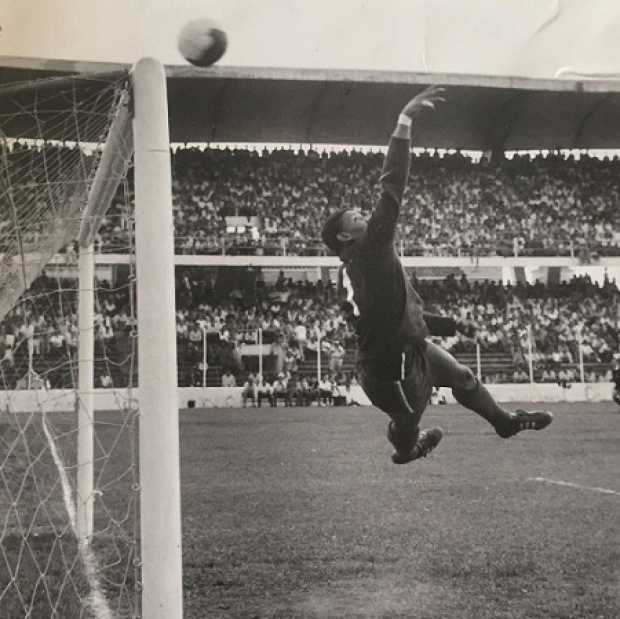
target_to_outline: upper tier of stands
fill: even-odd
[[[518,156],[493,164],[477,163],[457,153],[440,157],[426,152],[414,157],[402,208],[397,244],[404,255],[484,255],[581,256],[587,259],[597,255],[620,255],[620,162],[616,159],[598,159],[585,155],[577,159],[554,155],[543,157]],[[359,207],[367,214],[375,203],[383,154],[354,151],[333,153],[285,150],[265,151],[184,148],[174,151],[172,161],[176,253],[207,254],[321,255],[326,251],[320,242],[321,225],[328,213],[335,209]],[[124,253],[128,245],[126,231],[132,216],[124,205],[131,202],[131,183],[120,191],[129,192],[115,203],[99,233],[98,246],[101,251]],[[251,218],[256,230],[227,234],[227,226],[233,217]],[[25,146],[17,144],[13,148],[26,159]],[[28,170],[37,169],[36,158],[31,158]]]
[[[477,164],[457,153],[442,158],[425,153],[414,158],[401,212],[398,241],[404,255],[514,255],[566,255],[577,252],[620,255],[620,162],[584,157],[577,160],[554,156],[543,158],[516,157],[496,165]],[[346,152],[327,154],[283,150],[259,154],[253,151],[180,149],[173,157],[173,185],[177,250],[181,253],[221,252],[224,243],[229,253],[279,253],[285,244],[288,255],[324,253],[319,237],[323,220],[335,209],[357,207],[368,214],[375,203],[383,155],[379,153]],[[226,216],[259,217],[260,228],[254,240],[249,234],[225,236]]]

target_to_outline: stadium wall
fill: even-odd
[[[555,384],[494,384],[488,385],[489,390],[499,402],[519,401],[528,402],[553,402],[610,401],[612,392],[612,383],[576,383],[566,390]],[[35,411],[56,412],[75,411],[75,392],[71,390],[16,390],[14,391],[0,391],[0,405],[3,410],[26,413]],[[218,387],[203,388],[199,387],[177,389],[178,406],[182,409],[191,408],[241,407],[241,387],[230,388]],[[138,394],[136,389],[128,396],[127,390],[95,389],[94,406],[96,410],[119,410],[125,406],[136,406]],[[361,405],[368,405],[369,401],[360,387],[356,386],[351,389],[351,399]],[[440,389],[440,396],[445,396],[447,402],[455,402],[449,389]]]
[[[573,267],[584,266],[584,262],[577,258],[556,256],[546,257],[525,256],[517,257],[484,256],[474,259],[470,257],[404,256],[401,261],[405,267],[442,267],[446,268],[463,267],[527,267],[531,268],[548,267]],[[175,254],[175,266],[211,267],[224,266],[247,266],[280,268],[285,267],[337,267],[341,263],[337,256],[245,256],[217,255],[195,255]],[[124,254],[96,254],[95,259],[97,266],[127,264],[130,258]],[[604,256],[586,266],[599,267],[620,267],[620,256]],[[54,259],[59,262],[67,261],[62,255]]]

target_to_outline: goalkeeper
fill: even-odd
[[[399,465],[426,455],[438,445],[443,433],[439,427],[420,432],[419,425],[422,413],[429,402],[433,386],[450,387],[457,401],[487,420],[501,437],[508,438],[525,429],[541,430],[554,419],[549,412],[507,411],[500,407],[471,371],[447,352],[427,339],[428,335],[451,336],[458,330],[472,336],[475,330],[473,324],[424,313],[422,300],[413,288],[395,251],[394,238],[401,203],[409,172],[412,123],[424,109],[433,109],[443,98],[443,88],[431,87],[414,97],[403,109],[391,137],[382,170],[380,198],[368,221],[357,210],[347,209],[334,212],[325,223],[322,232],[323,242],[343,261],[340,269],[341,291],[347,295],[343,307],[355,328],[358,340],[358,370],[361,385],[372,403],[389,415],[388,438],[395,450],[392,460]]]

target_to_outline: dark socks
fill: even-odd
[[[508,424],[511,418],[510,413],[502,408],[495,400],[483,384],[476,379],[476,383],[473,389],[453,388],[452,391],[456,400],[465,407],[473,411],[485,419],[496,428],[500,428]]]

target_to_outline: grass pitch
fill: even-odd
[[[181,435],[185,612],[187,618],[478,618],[618,618],[620,612],[620,411],[613,403],[554,404],[555,422],[542,432],[525,432],[510,440],[499,439],[484,421],[458,406],[431,407],[425,414],[422,426],[441,425],[447,434],[431,457],[402,466],[392,465],[385,433],[387,417],[370,408],[306,408],[195,410],[181,413]]]
[[[384,436],[388,417],[371,408],[196,409],[181,412],[181,469],[185,619],[315,619],[319,618],[484,619],[619,619],[620,608],[620,409],[614,403],[554,404],[555,422],[543,432],[525,432],[510,440],[501,440],[482,419],[458,406],[431,407],[424,416],[422,426],[441,425],[446,432],[443,441],[430,457],[400,467],[390,462],[391,448]],[[55,469],[38,426],[18,432],[14,423],[1,426],[2,465],[0,469],[0,619],[91,617],[83,603],[88,592],[74,538],[70,533]],[[107,456],[97,460],[98,486],[103,491],[97,506],[95,551],[100,567],[101,583],[115,615],[129,618],[141,595],[133,587],[132,527],[137,515],[131,461],[134,437],[131,426],[119,422],[118,411],[97,414],[97,449]],[[75,418],[61,415],[52,421],[66,461],[73,461]],[[39,535],[23,537],[36,524],[44,524]]]

